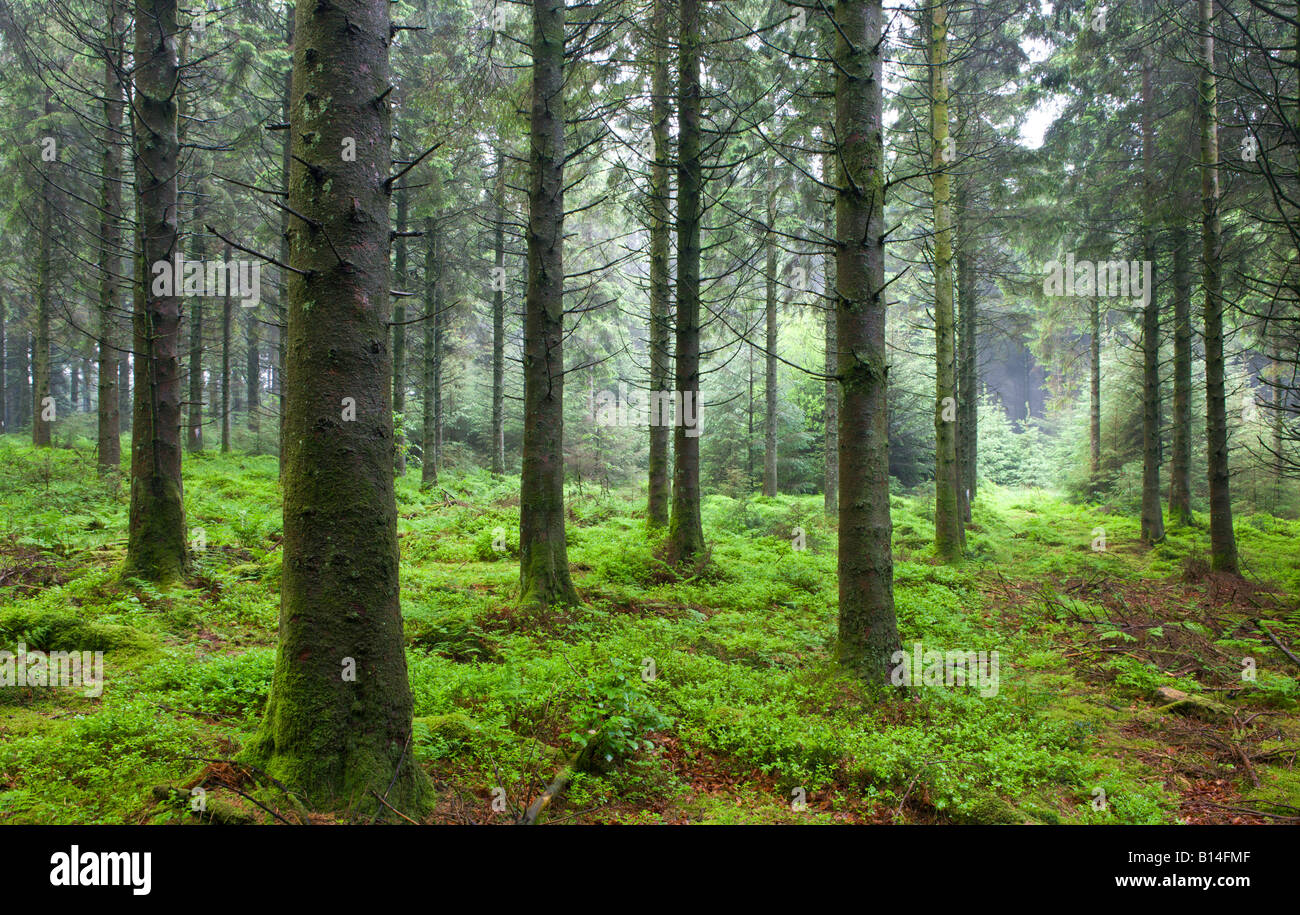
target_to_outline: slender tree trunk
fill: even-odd
[[[131,462],[132,472],[130,515],[126,572],[132,576],[161,582],[183,576],[188,568],[182,477],[180,335],[180,301],[177,288],[161,291],[152,280],[155,266],[174,258],[179,243],[177,185],[179,162],[176,97],[180,78],[176,47],[177,21],[175,0],[135,0],[134,101],[136,210],[141,242],[136,275],[136,307],[134,319],[134,409]]]
[[[36,275],[36,300],[37,314],[35,348],[33,354],[32,420],[33,444],[40,447],[48,447],[51,443],[51,428],[56,415],[52,388],[51,343],[51,313],[52,281],[51,277],[52,219],[52,185],[54,178],[50,173],[39,176],[40,186]],[[46,118],[54,112],[50,93],[47,89],[44,106]],[[50,171],[54,168],[55,162],[43,163]]]
[[[1160,432],[1160,325],[1159,298],[1156,294],[1153,269],[1153,282],[1146,292],[1149,298],[1144,302],[1142,339],[1143,359],[1143,481],[1141,515],[1141,539],[1149,545],[1158,542],[1165,537],[1160,480],[1161,445]],[[1142,241],[1144,262],[1155,265],[1155,213],[1154,132],[1152,109],[1152,50],[1148,42],[1142,52],[1141,98],[1142,103],[1141,120],[1143,170],[1143,187]],[[1145,19],[1150,19],[1150,4],[1146,1],[1143,5]]]
[[[185,449],[190,452],[203,451],[203,393],[204,383],[203,360],[203,310],[204,296],[193,296],[189,317],[189,388],[188,425]],[[204,217],[202,205],[197,204],[194,211],[194,226],[192,232],[192,257],[201,263],[206,259],[206,241]],[[201,201],[203,195],[203,187],[200,183],[196,194]]]
[[[1100,298],[1092,298],[1090,312],[1090,454],[1090,482],[1093,495],[1097,494],[1100,484],[1099,480],[1101,452],[1101,376],[1100,367],[1101,345],[1101,321]]]
[[[966,549],[961,505],[957,441],[956,333],[954,305],[953,232],[951,209],[951,178],[947,167],[952,158],[948,104],[948,61],[946,7],[943,0],[926,0],[927,48],[930,95],[930,115],[935,294],[936,382],[934,425],[936,433],[935,500],[936,552],[941,561],[950,562],[960,559]]]
[[[390,116],[388,104],[390,19],[388,0],[333,0],[297,6],[291,133],[294,152],[288,206],[306,219],[291,219],[287,370],[288,412],[285,425],[283,566],[278,654],[264,725],[246,755],[292,789],[304,791],[317,809],[340,809],[356,816],[389,815],[374,794],[416,819],[428,809],[432,791],[412,752],[412,710],[400,609],[388,320],[390,309],[389,220]],[[346,136],[355,142],[355,159],[340,157]]]
[[[406,357],[405,298],[396,296],[393,301],[392,351],[393,355],[392,400],[394,413],[404,416],[406,409],[406,386],[405,379]],[[404,183],[399,183],[395,191],[397,224],[394,242],[395,253],[394,288],[402,292],[407,292],[407,246],[406,239],[408,208],[408,193]],[[398,477],[406,474],[405,436],[399,428],[395,437],[396,450],[395,469]]]
[[[578,598],[571,580],[567,554],[564,509],[563,392],[564,388],[563,329],[564,126],[564,0],[534,0],[532,40],[533,67],[528,246],[528,281],[525,312],[524,368],[524,427],[522,457],[520,539],[521,602],[545,605],[576,603]]]
[[[841,662],[872,684],[886,685],[899,639],[893,599],[888,444],[886,313],[884,265],[884,168],[882,122],[882,0],[841,0],[835,7],[836,137],[842,175],[837,187],[837,373],[841,386],[839,450],[840,480],[840,511],[838,561],[839,608],[837,654]]]
[[[777,456],[777,362],[776,355],[778,343],[777,310],[777,249],[774,231],[775,211],[769,207],[768,218],[768,230],[765,237],[766,256],[765,361],[764,471],[763,492],[764,496],[776,496],[778,489]]]
[[[1192,450],[1191,427],[1192,367],[1191,276],[1189,233],[1183,220],[1178,218],[1172,228],[1174,329],[1173,381],[1174,389],[1173,403],[1169,515],[1171,524],[1183,527],[1192,523],[1191,494],[1191,464]]]
[[[1224,362],[1224,305],[1221,294],[1221,256],[1222,234],[1219,210],[1219,151],[1217,131],[1217,95],[1213,32],[1214,0],[1199,0],[1202,60],[1199,86],[1201,195],[1202,199],[1203,285],[1205,293],[1204,328],[1206,374],[1208,479],[1209,483],[1211,555],[1211,569],[1233,573],[1238,571],[1237,550],[1232,520]]]
[[[669,538],[671,562],[680,566],[692,565],[702,558],[705,548],[701,515],[699,447],[702,413],[700,401],[700,225],[702,217],[701,119],[701,29],[698,0],[679,0],[679,116],[677,246],[676,397],[678,410],[674,420],[674,474]],[[695,420],[688,428],[686,419]]]
[[[505,308],[504,304],[505,292],[505,220],[506,216],[505,199],[506,187],[504,154],[498,149],[496,167],[494,246],[494,262],[496,270],[496,280],[493,301],[493,338],[492,361],[493,380],[492,395],[492,471],[495,476],[505,473],[504,448],[504,424]]]
[[[838,439],[839,406],[838,353],[836,342],[837,309],[836,274],[837,249],[833,241],[835,237],[835,206],[833,202],[825,211],[824,235],[832,241],[824,256],[824,309],[824,372],[826,376],[824,398],[824,513],[829,518],[837,517],[839,488]],[[823,181],[827,184],[838,184],[840,180],[833,151],[823,155]],[[828,142],[833,145],[833,137],[828,137]]]
[[[969,209],[968,177],[957,179],[954,227],[956,235],[955,257],[958,306],[957,401],[958,481],[963,522],[972,521],[971,506],[977,487],[978,431],[978,403],[977,280],[975,255],[970,237],[972,220]]]
[[[221,399],[220,403],[221,435],[220,453],[229,453],[231,445],[231,392],[232,382],[231,355],[233,302],[228,283],[223,301],[221,330],[222,338],[221,363]],[[223,254],[223,263],[229,266],[231,259],[231,247],[227,245]]]
[[[260,331],[259,322],[254,308],[242,308],[245,331],[246,353],[245,368],[247,423],[248,431],[256,437],[260,430]]]
[[[123,0],[107,0],[108,29],[103,76],[104,97],[102,103],[106,129],[102,152],[100,198],[101,214],[99,255],[97,438],[97,466],[100,474],[119,472],[121,463],[121,419],[119,395],[119,359],[116,308],[121,268],[122,170],[120,142],[125,106],[119,69],[122,64],[123,50],[118,41],[125,21]]]
[[[278,320],[279,324],[277,345],[279,396],[279,468],[282,475],[284,470],[285,443],[284,434],[287,409],[287,387],[286,380],[288,324],[288,271],[281,269],[278,296]],[[281,152],[281,169],[282,185],[287,193],[291,172],[291,131],[285,129],[283,133]],[[293,69],[290,65],[283,77],[281,106],[283,123],[289,125],[291,118]],[[280,263],[289,264],[289,213],[282,211],[280,215]],[[292,58],[294,51],[295,5],[291,2],[286,4],[286,46]]]
[[[7,304],[2,290],[0,290],[0,435],[9,432],[9,422],[7,378],[9,363],[7,356],[7,338],[6,334]]]
[[[133,414],[134,392],[133,388],[134,368],[134,357],[128,352],[121,352],[118,361],[118,389],[119,419],[123,427],[123,431],[133,431]],[[118,339],[133,340],[133,318],[129,321],[124,321]]]
[[[660,397],[670,389],[672,368],[669,341],[671,329],[670,296],[670,175],[671,145],[669,121],[672,115],[670,76],[671,0],[655,0],[652,15],[651,133],[654,160],[650,169],[649,229],[650,263],[650,319],[649,338],[650,376],[649,387],[651,397]],[[657,410],[651,412],[649,432],[647,523],[652,529],[668,526],[671,494],[670,480],[669,427]]]
[[[430,488],[438,484],[437,430],[436,419],[438,392],[438,357],[435,335],[435,326],[441,306],[440,295],[439,241],[433,218],[425,218],[425,229],[426,250],[424,271],[425,293],[425,319],[422,324],[423,338],[423,374],[422,385],[423,397],[421,489]]]

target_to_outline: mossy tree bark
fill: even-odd
[[[837,653],[841,662],[871,684],[888,684],[892,653],[900,648],[892,587],[891,519],[889,502],[886,319],[884,264],[884,175],[882,117],[882,0],[843,0],[835,5],[836,140],[840,171],[837,193],[837,304],[838,377],[841,385],[839,450],[840,500],[838,563],[839,603]]]
[[[1218,165],[1219,149],[1217,130],[1217,94],[1214,53],[1214,0],[1199,0],[1200,38],[1201,53],[1199,86],[1200,150],[1204,309],[1204,336],[1206,371],[1207,439],[1210,516],[1211,566],[1215,571],[1238,572],[1238,557],[1232,518],[1226,409],[1224,350],[1224,307],[1221,282],[1222,231],[1219,210],[1220,198]]]
[[[169,295],[157,293],[152,278],[152,265],[174,259],[179,244],[177,182],[180,150],[177,129],[177,92],[180,78],[176,42],[177,31],[176,0],[135,0],[135,84],[134,115],[136,207],[140,244],[137,261],[134,325],[134,392],[131,497],[126,574],[160,582],[183,576],[188,567],[182,477],[180,335],[180,300],[174,287]]]
[[[678,13],[679,37],[679,102],[677,243],[676,350],[675,356],[676,394],[679,404],[690,398],[696,427],[688,429],[682,416],[675,417],[673,444],[674,469],[669,537],[670,560],[676,565],[688,566],[701,560],[705,550],[701,513],[699,445],[701,411],[700,396],[700,227],[702,216],[701,106],[701,26],[698,0],[680,0]]]
[[[671,34],[669,0],[654,0],[652,15],[651,133],[653,161],[650,169],[649,208],[650,378],[650,392],[668,391],[671,382],[671,358],[669,340],[672,320],[670,310],[670,163],[672,154],[669,121],[672,114],[669,53]],[[671,493],[670,480],[669,427],[652,416],[649,434],[647,522],[652,529],[668,526]]]
[[[533,9],[532,50],[533,59],[528,250],[528,280],[525,310],[524,361],[524,423],[522,457],[520,540],[520,601],[547,606],[578,602],[568,566],[564,511],[563,396],[564,389],[563,332],[564,129],[565,111],[563,102],[565,29],[563,0],[534,0]]]
[[[332,0],[297,4],[291,127],[294,161],[290,178],[290,259],[284,474],[284,553],[277,661],[264,723],[247,755],[319,809],[385,813],[370,792],[384,795],[393,806],[416,818],[427,808],[432,791],[411,752],[412,711],[399,602],[399,564],[393,470],[394,452],[388,322],[390,311],[389,219],[390,115],[388,104],[390,19],[387,0]]]
[[[119,0],[107,0],[107,32],[104,46],[103,97],[101,104],[106,127],[101,163],[98,326],[97,468],[101,474],[119,472],[121,460],[121,419],[118,388],[120,334],[115,313],[121,269],[122,219],[122,163],[120,139],[125,107],[121,77],[123,51],[120,38],[124,25],[124,4]]]
[[[935,474],[936,490],[935,507],[936,553],[941,560],[951,562],[960,559],[966,547],[961,507],[957,441],[956,333],[954,304],[953,235],[949,162],[953,159],[949,125],[948,50],[946,8],[943,0],[929,0],[925,8],[929,84],[935,301],[934,318],[936,345],[936,384],[934,424],[936,436]]]

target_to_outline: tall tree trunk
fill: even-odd
[[[1100,368],[1101,346],[1101,318],[1100,299],[1095,297],[1091,301],[1090,316],[1090,423],[1089,439],[1090,445],[1090,485],[1093,495],[1097,494],[1100,484],[1099,480],[1101,452],[1101,373]]]
[[[943,0],[926,0],[927,49],[930,97],[930,116],[935,296],[934,314],[936,343],[936,386],[934,424],[936,435],[935,477],[936,487],[935,507],[936,553],[941,560],[951,562],[961,558],[965,549],[965,531],[962,517],[957,449],[957,392],[955,372],[956,355],[953,260],[953,231],[951,211],[951,178],[947,164],[952,158],[948,104],[948,58],[946,8]]]
[[[7,376],[9,365],[9,361],[7,357],[7,338],[6,334],[7,304],[2,290],[0,290],[0,435],[9,432],[9,418],[7,390]]]
[[[437,405],[438,354],[435,327],[441,306],[440,289],[439,241],[433,218],[425,218],[426,253],[424,270],[425,294],[425,318],[423,322],[423,397],[421,489],[437,486],[438,478],[437,431],[436,417]]]
[[[1153,281],[1146,289],[1147,299],[1144,303],[1142,340],[1143,360],[1143,474],[1141,516],[1141,540],[1149,545],[1158,542],[1165,537],[1160,480],[1161,447],[1160,430],[1160,324],[1159,299],[1156,294],[1153,269]],[[1142,50],[1141,101],[1141,119],[1143,178],[1142,244],[1144,262],[1154,265],[1156,212],[1154,160],[1154,133],[1152,104],[1152,51],[1149,41]],[[1150,2],[1143,3],[1144,18],[1150,19]]]
[[[494,245],[494,262],[496,270],[496,280],[493,299],[492,390],[492,471],[495,476],[505,473],[504,452],[504,431],[505,305],[505,220],[506,216],[505,199],[506,188],[505,171],[505,157],[498,148],[496,164]]]
[[[134,94],[136,212],[141,242],[136,275],[137,288],[134,321],[134,409],[131,462],[132,474],[129,532],[126,565],[127,575],[161,582],[184,575],[188,567],[182,476],[180,336],[180,289],[160,290],[153,279],[155,267],[174,258],[179,244],[177,185],[179,158],[176,100],[180,77],[175,39],[177,34],[176,0],[135,0]]]
[[[1214,0],[1199,0],[1201,43],[1201,70],[1199,83],[1200,151],[1202,214],[1205,361],[1206,365],[1207,438],[1210,515],[1211,566],[1215,571],[1238,572],[1238,558],[1232,519],[1224,363],[1224,305],[1221,293],[1221,254],[1222,234],[1219,210],[1219,151],[1217,131],[1217,95],[1213,32]]]
[[[970,238],[972,218],[969,205],[968,177],[957,179],[954,227],[956,235],[954,257],[955,261],[958,305],[957,398],[958,482],[963,522],[972,521],[971,507],[977,488],[978,433],[978,399],[977,282],[975,252]]]
[[[33,354],[32,421],[33,444],[43,448],[51,445],[51,426],[56,414],[52,388],[51,337],[52,281],[51,277],[52,219],[52,185],[54,178],[50,173],[39,176],[40,189],[38,225],[39,229],[36,270],[36,301],[37,313],[35,347]],[[44,110],[47,120],[54,110],[48,89],[45,97]],[[56,163],[50,162],[47,167],[52,170]]]
[[[123,431],[133,431],[133,412],[134,394],[133,385],[135,360],[129,351],[119,352],[118,369],[118,390],[119,420],[123,427]],[[118,339],[133,340],[133,317],[123,320]]]
[[[231,394],[232,380],[231,357],[233,301],[228,283],[223,300],[221,328],[222,341],[221,358],[221,394],[220,403],[221,453],[229,453],[231,445],[231,420],[232,400]],[[228,244],[223,252],[223,263],[228,267],[231,261],[231,249]]]
[[[675,565],[695,564],[705,552],[701,513],[699,447],[702,413],[700,401],[700,226],[702,215],[701,118],[701,29],[698,0],[679,0],[679,97],[676,336],[676,386],[677,414],[674,418],[672,509],[669,532],[670,558]],[[686,425],[687,418],[695,420],[691,428]]]
[[[400,296],[393,299],[392,352],[393,356],[392,397],[393,409],[396,414],[404,415],[406,408],[405,364],[406,360],[405,298]],[[407,246],[406,239],[408,207],[408,193],[404,183],[399,183],[395,191],[397,223],[396,227],[395,250],[394,287],[401,292],[407,292]],[[406,474],[406,460],[404,435],[399,428],[395,437],[395,470],[399,477]]]
[[[284,550],[278,654],[263,727],[247,755],[292,789],[303,790],[317,808],[388,816],[371,792],[385,796],[392,806],[418,819],[430,804],[431,789],[410,747],[413,704],[408,682],[400,606],[388,320],[390,309],[389,227],[390,116],[388,102],[390,21],[388,0],[333,0],[297,6],[291,131],[294,154],[288,206],[303,217],[290,220],[290,262],[284,475]],[[345,137],[355,141],[355,160],[340,157]]]
[[[1173,404],[1169,511],[1170,523],[1176,526],[1186,526],[1192,523],[1191,494],[1191,446],[1192,351],[1190,235],[1183,220],[1177,217],[1171,230],[1173,253],[1173,303],[1174,307]]]
[[[203,451],[203,390],[204,384],[203,361],[203,308],[204,296],[193,296],[189,317],[189,396],[186,450],[192,452]],[[202,263],[206,258],[206,240],[203,208],[200,204],[195,206],[192,236],[192,257]],[[203,187],[201,182],[196,194],[201,201],[203,194]]]
[[[834,518],[838,513],[839,478],[838,445],[839,387],[838,380],[838,352],[836,342],[837,309],[836,274],[837,248],[835,244],[835,203],[825,208],[824,234],[831,242],[824,256],[824,372],[826,376],[824,396],[824,512],[827,517]],[[823,156],[823,182],[829,185],[840,183],[833,148],[833,136],[826,139],[833,149]]]
[[[892,656],[900,647],[892,590],[891,520],[889,503],[886,314],[884,263],[884,171],[882,121],[882,0],[843,0],[835,5],[836,144],[842,174],[837,189],[837,375],[841,385],[839,452],[840,476],[840,512],[838,558],[839,603],[837,653],[841,662],[870,683],[883,685],[889,682]]]
[[[522,458],[520,541],[521,602],[545,605],[575,603],[578,599],[570,575],[567,554],[564,511],[563,392],[564,388],[563,325],[564,128],[564,0],[534,0],[532,39],[533,66],[528,247],[528,281],[525,312],[524,368],[524,425]]]
[[[669,121],[672,113],[669,53],[671,34],[671,0],[654,0],[652,16],[651,133],[654,160],[651,164],[649,197],[650,311],[649,345],[651,397],[662,396],[671,386],[671,360],[669,337],[671,330],[670,297],[670,175],[671,145]],[[671,494],[669,464],[669,427],[662,415],[650,415],[649,435],[647,522],[652,529],[668,526]]]
[[[245,325],[245,341],[246,345],[245,372],[247,416],[247,430],[256,437],[260,430],[260,328],[255,308],[242,308],[242,312]]]
[[[765,268],[766,287],[765,318],[766,339],[765,368],[764,473],[763,492],[764,496],[776,496],[778,489],[777,456],[777,362],[776,355],[778,343],[777,312],[777,249],[774,230],[775,214],[774,208],[769,208],[767,230],[765,234],[766,259]]]
[[[107,36],[104,48],[103,97],[102,105],[106,128],[101,162],[98,326],[97,465],[100,474],[121,471],[121,419],[119,395],[119,359],[116,308],[121,268],[122,170],[120,142],[125,106],[120,75],[123,53],[119,40],[124,24],[124,0],[107,0]]]
[[[277,346],[279,397],[279,468],[282,475],[284,468],[285,442],[284,435],[287,400],[286,369],[288,330],[288,271],[281,269],[277,302],[279,323]],[[281,107],[283,124],[288,125],[291,119],[293,69],[291,65],[285,72],[282,83]],[[291,131],[286,128],[283,132],[281,151],[281,169],[282,185],[287,193],[291,172]],[[280,211],[280,263],[289,264],[289,213]],[[291,2],[286,4],[286,46],[292,59],[294,51],[295,4]]]

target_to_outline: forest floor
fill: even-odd
[[[1051,492],[986,488],[976,500],[967,561],[953,568],[934,564],[929,502],[917,496],[893,498],[896,604],[905,649],[999,652],[997,691],[939,684],[871,696],[830,662],[835,623],[835,537],[816,496],[705,500],[704,520],[712,561],[706,574],[681,582],[657,560],[638,491],[569,490],[570,556],[583,605],[545,616],[516,607],[518,482],[477,472],[445,474],[440,488],[419,492],[417,472],[399,482],[402,600],[416,719],[412,753],[440,792],[432,823],[512,823],[586,742],[588,761],[540,821],[558,823],[1235,823],[1300,822],[1300,662],[1300,583],[1300,523],[1257,514],[1236,519],[1245,580],[1208,572],[1204,526],[1175,530],[1154,549],[1139,546],[1137,518],[1067,502]],[[128,501],[121,482],[99,482],[87,451],[33,448],[12,436],[0,439],[0,650],[105,650],[103,694],[71,688],[0,686],[0,823],[260,822],[292,814],[236,755],[258,725],[274,663],[281,553],[276,459],[265,456],[186,455],[187,520],[202,543],[190,580],[163,590],[121,577]]]

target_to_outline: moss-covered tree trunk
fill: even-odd
[[[1202,220],[1205,361],[1206,365],[1207,445],[1210,512],[1211,566],[1216,571],[1238,572],[1238,561],[1231,504],[1224,360],[1224,303],[1222,298],[1221,267],[1222,231],[1219,210],[1220,198],[1218,165],[1219,149],[1217,130],[1217,95],[1213,32],[1214,0],[1199,0],[1201,66],[1199,84],[1200,155]]]
[[[122,167],[120,139],[125,107],[120,71],[123,54],[120,37],[124,26],[124,4],[119,0],[108,0],[106,41],[102,49],[104,56],[102,108],[106,129],[101,156],[100,197],[99,290],[97,325],[98,372],[97,413],[97,466],[100,474],[120,471],[121,461],[121,418],[118,390],[120,336],[115,312],[121,271]]]
[[[884,175],[882,117],[882,0],[843,0],[835,6],[836,136],[841,173],[837,191],[837,306],[838,376],[841,386],[839,450],[840,498],[838,562],[839,605],[837,651],[840,661],[871,684],[888,684],[892,653],[900,648],[892,588],[891,518],[889,501],[886,318],[884,263]]]
[[[1191,305],[1191,266],[1189,233],[1181,217],[1177,217],[1170,233],[1173,251],[1173,390],[1169,511],[1170,524],[1185,526],[1192,523],[1191,495],[1192,343]]]
[[[669,123],[672,111],[670,92],[670,55],[671,21],[670,0],[654,0],[652,15],[651,132],[653,161],[650,166],[649,209],[650,378],[649,385],[651,393],[669,390],[671,382],[671,359],[669,336],[671,331],[670,294],[670,163],[672,155]],[[657,417],[650,417],[649,436],[647,520],[649,527],[662,528],[668,525],[671,494],[670,480],[669,427]]]
[[[390,19],[387,0],[335,0],[297,5],[291,126],[294,157],[289,186],[289,206],[299,215],[290,221],[289,302],[283,563],[277,661],[263,726],[247,755],[318,808],[386,815],[371,791],[414,818],[426,809],[432,792],[410,748],[412,713],[400,610],[388,321],[390,313],[389,218],[390,116],[388,104]]]
[[[177,130],[177,91],[180,77],[176,44],[176,0],[135,0],[135,80],[134,117],[136,208],[140,245],[137,261],[134,324],[134,391],[131,498],[126,573],[144,579],[163,581],[183,576],[188,566],[182,480],[180,334],[180,289],[161,289],[153,282],[155,265],[174,259],[179,245],[177,183],[180,151]]]
[[[934,318],[936,345],[936,389],[933,421],[936,435],[935,476],[936,489],[935,506],[936,554],[942,561],[955,561],[964,554],[965,531],[962,517],[957,447],[956,328],[955,324],[950,162],[953,158],[950,136],[948,97],[948,49],[946,8],[943,0],[929,0],[925,8],[929,84],[934,268],[935,293]]]
[[[524,423],[522,455],[520,545],[520,601],[548,605],[578,602],[568,566],[564,511],[563,394],[564,390],[563,327],[564,128],[564,0],[534,0],[533,9],[532,51],[533,61],[528,250],[528,280],[525,310],[524,359]]]
[[[439,456],[437,452],[438,429],[437,424],[439,389],[439,362],[441,357],[436,332],[436,326],[441,308],[441,284],[439,254],[439,240],[434,220],[430,216],[424,223],[425,244],[424,287],[425,314],[422,326],[423,359],[422,384],[423,402],[421,488],[426,489],[437,485]]]
[[[1159,299],[1156,294],[1153,268],[1153,282],[1146,290],[1147,297],[1142,313],[1143,395],[1142,399],[1143,473],[1140,525],[1142,542],[1153,545],[1165,536],[1160,475],[1161,451],[1160,418],[1160,318]],[[1156,194],[1154,165],[1155,137],[1153,120],[1152,79],[1152,50],[1148,42],[1142,52],[1141,95],[1141,129],[1143,172],[1142,241],[1144,262],[1155,265]],[[1149,3],[1144,3],[1144,15],[1150,17]]]
[[[678,13],[679,39],[679,100],[677,250],[675,392],[679,413],[674,419],[672,507],[669,531],[670,558],[673,563],[685,566],[699,561],[705,550],[701,513],[699,442],[701,410],[700,399],[700,226],[702,215],[701,118],[701,27],[698,0],[680,0]],[[694,420],[693,428],[686,425],[686,419]],[[689,398],[690,410],[683,409]]]

